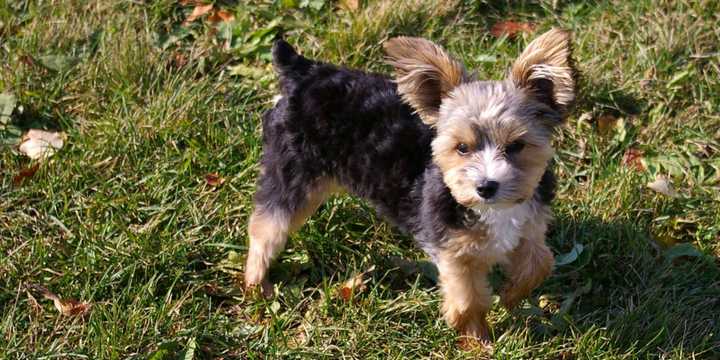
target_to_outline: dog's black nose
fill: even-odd
[[[489,199],[495,195],[499,186],[499,182],[484,180],[479,184],[477,188],[477,192],[482,198]]]

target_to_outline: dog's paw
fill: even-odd
[[[469,336],[460,336],[457,342],[458,347],[462,350],[475,353],[477,359],[490,359],[494,351],[494,347],[492,342],[488,339],[480,339],[475,337]]]
[[[266,279],[258,283],[245,283],[245,294],[250,296],[256,298],[261,296],[266,299],[271,299],[274,294],[274,289],[272,283]]]
[[[506,296],[502,296],[501,299],[501,304],[506,310],[511,311],[518,307],[518,306],[522,300],[522,298],[515,298]]]
[[[518,291],[517,288],[510,286],[505,286],[500,292],[500,302],[503,307],[509,311],[515,309],[522,301],[525,298],[529,295],[527,292]]]

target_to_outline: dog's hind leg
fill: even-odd
[[[337,189],[332,180],[321,178],[312,183],[300,197],[289,197],[285,194],[284,201],[294,198],[298,199],[297,203],[281,206],[274,202],[271,193],[266,193],[262,196],[257,196],[254,210],[250,218],[248,229],[250,243],[245,272],[245,288],[250,289],[261,285],[263,294],[269,298],[272,294],[272,286],[268,279],[268,271],[271,263],[284,248],[289,234],[300,228],[324,201],[327,197]]]

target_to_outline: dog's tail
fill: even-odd
[[[301,80],[307,75],[311,68],[316,62],[308,59],[297,53],[291,45],[281,38],[279,38],[273,43],[272,52],[272,59],[274,67],[280,78],[281,88],[283,94],[289,94],[296,83]]]

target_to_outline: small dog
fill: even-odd
[[[492,297],[487,275],[494,264],[502,264],[508,283],[499,291],[504,307],[513,308],[552,272],[554,258],[544,239],[551,213],[549,205],[554,196],[555,179],[548,166],[553,154],[551,139],[555,128],[562,123],[574,100],[576,78],[572,60],[569,32],[553,28],[530,43],[512,66],[505,81],[479,81],[441,47],[422,38],[398,37],[383,43],[388,62],[396,69],[396,80],[307,59],[282,40],[276,40],[272,51],[274,67],[279,75],[282,98],[263,117],[263,152],[253,211],[249,223],[250,242],[244,281],[248,288],[260,287],[267,296],[273,295],[267,274],[271,262],[283,248],[289,233],[299,228],[328,196],[342,188],[369,201],[379,213],[403,231],[410,233],[438,267],[444,319],[462,335],[489,344],[490,336],[486,317]]]

